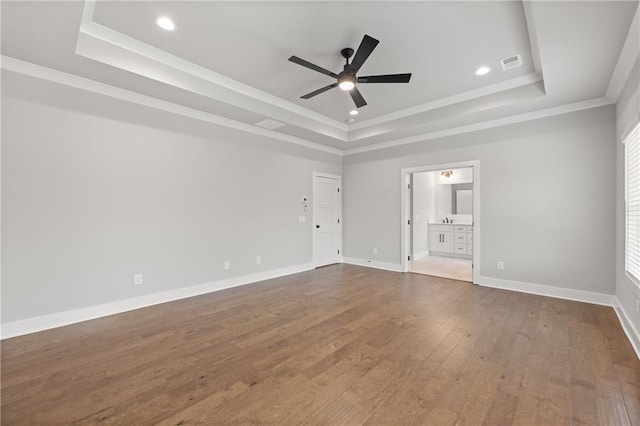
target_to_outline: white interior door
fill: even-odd
[[[314,174],[313,191],[313,217],[314,221],[313,226],[313,252],[314,266],[318,267],[340,262],[341,238],[341,208],[340,177],[326,175]]]

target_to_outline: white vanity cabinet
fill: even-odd
[[[429,253],[435,255],[453,255],[456,257],[470,258],[473,253],[473,226],[469,225],[447,224],[429,224]]]
[[[454,234],[453,229],[448,225],[439,225],[429,225],[429,252],[437,252],[452,253],[454,249]]]

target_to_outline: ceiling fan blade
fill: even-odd
[[[357,50],[353,59],[350,65],[350,67],[353,73],[356,73],[367,59],[379,42],[379,41],[367,35],[365,35],[362,40],[360,45]]]
[[[406,73],[404,74],[378,75],[372,76],[368,76],[358,77],[357,80],[358,83],[409,83],[412,73]]]
[[[349,92],[357,108],[359,108],[367,105],[367,103],[359,91],[355,86],[350,92]]]
[[[303,99],[308,99],[315,96],[325,92],[329,90],[338,86],[338,83],[333,83],[333,84],[326,86],[302,96],[300,97]]]
[[[291,56],[288,60],[304,67],[308,68],[326,75],[337,79],[338,75],[328,70],[302,59],[295,56]]]

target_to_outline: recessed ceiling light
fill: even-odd
[[[348,113],[353,116],[360,114],[359,113],[359,111],[357,110],[352,110]]]
[[[170,31],[171,31],[175,30],[176,26],[174,22],[169,18],[165,16],[160,16],[162,17],[157,18],[156,22],[158,26],[165,30]]]
[[[350,118],[345,121],[349,124],[351,124],[355,122],[355,119],[354,118]]]
[[[490,68],[485,66],[480,66],[475,72],[475,74],[479,76],[484,75],[490,72],[491,70]]]

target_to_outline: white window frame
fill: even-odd
[[[625,271],[626,275],[634,284],[640,288],[640,121],[637,121],[622,139],[624,146],[624,177],[625,223],[625,258]],[[633,222],[633,229],[630,230],[630,218]],[[634,193],[629,193],[631,188]]]

